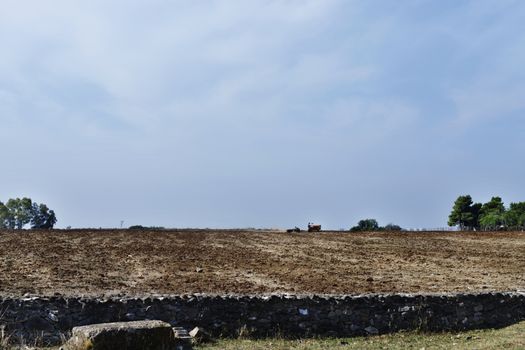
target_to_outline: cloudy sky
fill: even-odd
[[[136,1],[0,0],[0,200],[26,195],[55,209],[59,227],[113,227],[136,224],[175,227],[288,227],[314,221],[332,229],[348,228],[362,218],[375,217],[382,224],[393,222],[406,227],[445,227],[452,203],[459,194],[471,194],[476,201],[486,201],[493,195],[501,195],[506,202],[525,200],[525,66],[525,2],[518,0],[365,0]]]

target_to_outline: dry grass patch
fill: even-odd
[[[348,350],[353,349],[358,350],[374,350],[387,349],[396,350],[415,349],[419,350],[442,349],[458,349],[497,350],[501,349],[510,350],[525,350],[525,321],[512,326],[496,330],[479,330],[459,333],[425,334],[414,332],[406,332],[386,335],[366,337],[326,339],[318,339],[288,340],[278,339],[256,340],[221,340],[214,344],[202,345],[194,348],[194,350],[260,350],[269,349],[284,350],[288,349],[301,350],[319,350],[323,349]]]

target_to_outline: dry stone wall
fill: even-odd
[[[350,336],[370,334],[377,334],[416,329],[432,331],[457,330],[505,326],[525,319],[525,293],[488,293],[478,294],[408,295],[310,296],[276,295],[266,296],[238,296],[234,295],[214,296],[207,295],[161,296],[142,298],[112,298],[108,299],[94,298],[48,297],[7,298],[0,299],[0,324],[6,334],[31,340],[37,336],[48,343],[56,343],[74,327],[97,323],[143,320],[160,320],[168,322],[173,326],[189,328],[202,327],[215,336],[237,336],[241,333],[248,336],[259,337],[280,335],[286,337],[330,336]]]

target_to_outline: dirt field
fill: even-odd
[[[267,293],[271,292],[349,294],[376,292],[442,292],[465,291],[508,291],[525,289],[525,232],[473,233],[352,233],[334,232],[289,234],[274,232],[229,230],[225,231],[197,230],[163,231],[92,230],[73,231],[30,232],[0,232],[0,294],[9,295],[35,294],[50,295],[57,293],[68,295],[128,295],[202,293]]]

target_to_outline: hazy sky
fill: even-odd
[[[286,227],[316,221],[328,228],[348,228],[362,218],[375,217],[382,225],[391,222],[407,227],[444,227],[453,202],[458,195],[469,193],[479,202],[498,194],[507,202],[525,200],[525,2],[520,0],[403,0],[395,1],[353,0],[141,1],[0,0],[0,200],[24,196],[49,205],[57,214],[59,227],[113,227],[136,224],[175,227]]]

